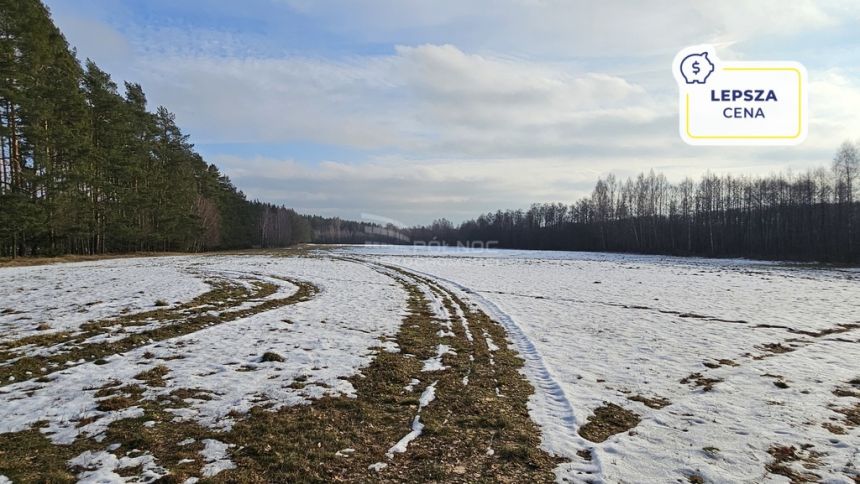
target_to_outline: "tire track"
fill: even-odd
[[[212,290],[178,306],[135,313],[88,323],[82,326],[83,331],[76,334],[51,336],[53,344],[41,348],[54,350],[49,352],[19,356],[11,353],[17,349],[0,350],[0,358],[8,358],[5,365],[0,364],[0,387],[22,381],[47,378],[50,374],[89,362],[100,364],[109,356],[124,353],[133,349],[196,332],[207,327],[223,324],[269,310],[313,299],[320,289],[313,284],[298,279],[265,277],[259,276],[255,278],[246,273],[243,277],[244,285],[239,280],[222,278],[214,281]],[[296,291],[285,295],[277,294],[284,282],[296,286]],[[118,329],[122,329],[117,339],[99,337],[109,336]]]
[[[534,343],[515,320],[495,303],[467,287],[454,281],[431,274],[392,264],[400,270],[446,285],[465,294],[468,299],[479,306],[494,320],[503,326],[520,355],[525,361],[525,369],[530,381],[536,388],[535,398],[530,403],[530,413],[538,424],[543,427],[542,438],[545,447],[553,453],[572,459],[571,463],[563,463],[556,470],[556,475],[569,474],[585,474],[589,476],[588,482],[601,482],[602,468],[599,455],[592,443],[579,436],[577,432],[579,425],[573,406]],[[590,460],[585,459],[579,454],[584,450],[589,451]],[[552,428],[553,432],[547,432],[546,427]]]

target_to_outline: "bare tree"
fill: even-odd
[[[431,226],[415,230],[423,237],[437,237],[445,241],[494,240],[505,248],[592,250],[715,256],[740,256],[764,258],[857,262],[860,258],[860,231],[853,229],[860,207],[855,196],[859,185],[858,147],[847,142],[838,150],[831,170],[820,168],[801,173],[790,172],[763,177],[705,174],[697,183],[688,178],[676,184],[670,183],[663,175],[652,172],[620,181],[611,175],[598,180],[591,194],[567,206],[559,204],[534,204],[526,211],[496,211],[441,231]]]
[[[840,218],[845,219],[846,237],[849,253],[853,252],[852,242],[853,236],[853,221],[855,209],[853,205],[855,191],[857,184],[858,173],[860,173],[860,156],[857,148],[853,143],[846,141],[840,147],[833,160],[833,171],[836,178],[836,192],[840,210]]]

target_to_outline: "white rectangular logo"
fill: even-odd
[[[798,62],[722,62],[716,56],[713,47],[705,45],[686,48],[677,55],[673,64],[673,72],[679,87],[679,132],[684,141],[692,145],[797,145],[806,138],[808,113],[807,72]]]

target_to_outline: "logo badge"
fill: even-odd
[[[690,145],[795,145],[803,142],[807,135],[808,111],[807,72],[801,64],[789,61],[725,62],[719,60],[712,45],[702,45],[685,48],[674,58],[673,73],[679,88],[679,131],[682,139]]]

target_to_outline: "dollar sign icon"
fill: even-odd
[[[694,61],[692,64],[692,70],[694,74],[698,74],[700,72],[699,61]]]

